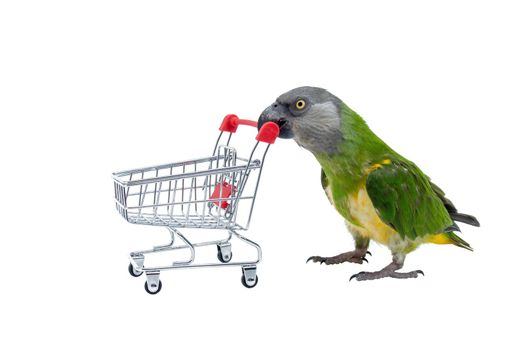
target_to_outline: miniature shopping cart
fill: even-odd
[[[183,268],[222,266],[242,266],[242,284],[248,288],[254,287],[258,281],[256,266],[261,260],[262,255],[260,246],[237,232],[248,229],[250,222],[265,157],[269,148],[279,134],[279,127],[274,123],[265,123],[258,132],[255,145],[247,157],[241,157],[230,144],[232,134],[236,132],[239,125],[257,126],[257,122],[240,119],[235,115],[226,115],[220,127],[220,132],[211,157],[209,157],[113,173],[116,207],[121,216],[129,222],[135,224],[159,226],[165,226],[169,231],[171,239],[168,244],[130,253],[129,273],[135,277],[146,274],[145,288],[148,293],[155,294],[161,290],[160,271]],[[190,259],[175,262],[166,266],[145,266],[145,255],[173,250],[190,250]],[[188,240],[178,229],[220,229],[227,232],[227,237],[223,239],[193,243]],[[253,260],[232,262],[231,240],[233,236],[256,249],[257,255]],[[197,248],[216,244],[219,263],[194,263]],[[175,237],[181,240],[176,244]]]

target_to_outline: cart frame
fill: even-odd
[[[257,127],[257,122],[239,118],[231,113],[224,118],[219,129],[220,133],[213,150],[212,156],[185,161],[123,171],[113,173],[116,209],[129,223],[166,227],[170,234],[170,242],[149,249],[130,252],[128,271],[134,278],[146,273],[145,290],[152,295],[158,293],[162,287],[160,279],[160,271],[184,268],[226,267],[241,266],[242,270],[241,283],[248,288],[254,287],[258,281],[256,266],[262,259],[262,250],[258,244],[236,232],[248,229],[250,224],[263,166],[269,148],[275,141],[279,133],[279,126],[274,123],[266,123],[259,129],[254,146],[248,158],[237,157],[237,150],[230,146],[232,134],[236,132],[239,125]],[[189,250],[191,256],[185,260],[177,260],[168,265],[154,266],[145,266],[145,257],[154,253],[179,250]],[[178,230],[182,228],[225,230],[228,234],[225,238],[209,241],[191,242]],[[240,242],[255,248],[256,254],[253,259],[232,262],[231,240],[235,237]],[[216,245],[219,263],[194,263],[197,248]],[[267,145],[261,151],[261,159],[256,159],[258,147],[261,142]],[[255,184],[248,186],[250,175],[257,171]],[[227,136],[226,144],[221,144],[222,136]],[[241,214],[239,208],[242,204],[245,210]],[[182,244],[176,243],[179,239]]]

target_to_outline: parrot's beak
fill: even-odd
[[[294,137],[291,127],[291,123],[288,109],[285,106],[275,102],[264,110],[261,114],[258,120],[258,129],[260,129],[264,123],[269,122],[273,122],[278,125],[280,130],[278,137],[288,139]]]

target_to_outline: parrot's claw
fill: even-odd
[[[355,274],[350,277],[349,281],[350,281],[355,278],[360,274],[364,272],[360,272],[360,273]]]
[[[310,262],[308,261],[318,262],[321,264],[331,265],[334,264],[339,264],[345,262],[350,262],[355,263],[362,264],[364,261],[368,263],[368,261],[365,257],[366,255],[366,251],[358,250],[354,250],[356,251],[352,251],[340,254],[336,256],[330,257],[312,256],[307,259],[306,263]]]
[[[318,256],[312,256],[307,259],[306,263],[310,262],[308,261],[319,262],[321,264],[325,263],[327,258],[322,257]]]
[[[366,252],[365,256],[367,254],[371,256],[372,256],[372,253],[370,251],[366,251]]]

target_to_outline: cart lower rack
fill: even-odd
[[[242,270],[242,285],[252,289],[257,283],[256,265],[261,261],[262,253],[259,245],[238,233],[249,227],[265,157],[269,148],[279,134],[279,127],[273,123],[265,123],[260,129],[256,137],[256,142],[247,158],[239,156],[236,149],[230,145],[232,134],[236,132],[239,125],[257,126],[256,122],[240,119],[234,115],[226,115],[220,127],[220,133],[211,156],[185,161],[118,172],[113,174],[116,207],[121,216],[130,223],[155,226],[163,226],[168,229],[171,238],[168,244],[130,253],[129,273],[135,277],[146,274],[145,288],[148,293],[155,294],[161,290],[160,271],[183,268],[241,266]],[[153,253],[183,250],[191,252],[187,260],[178,260],[163,266],[145,266],[145,257]],[[227,236],[222,239],[192,243],[181,233],[180,229],[197,229],[222,230],[227,232]],[[257,254],[252,260],[232,262],[231,241],[233,237],[255,249]],[[218,262],[194,264],[197,248],[216,244]],[[267,147],[258,147],[262,141]],[[224,137],[226,142],[222,143]]]

